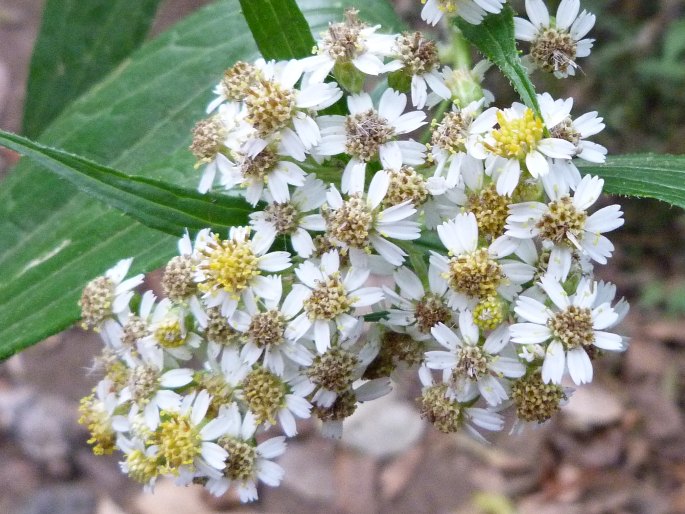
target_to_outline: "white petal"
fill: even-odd
[[[545,4],[542,0],[526,0],[525,7],[529,18],[535,27],[549,27],[550,23],[549,13]]]
[[[383,200],[390,184],[390,178],[387,172],[380,170],[373,177],[369,185],[367,196],[367,201],[371,209],[375,209]]]
[[[542,378],[544,383],[551,383],[559,384],[563,375],[566,361],[562,344],[558,341],[554,341],[548,346],[542,368]]]
[[[401,114],[405,108],[407,100],[406,95],[395,91],[393,89],[387,88],[381,97],[378,110],[379,115],[392,124]]]
[[[546,275],[541,280],[541,285],[549,297],[560,310],[565,310],[569,307],[570,303],[567,293],[563,289],[557,279]]]
[[[567,352],[567,363],[569,374],[576,385],[592,382],[593,370],[591,362],[586,352],[583,348],[575,348]]]
[[[562,0],[557,10],[556,23],[557,28],[568,30],[571,25],[575,20],[578,14],[580,7],[580,0]]]
[[[409,269],[405,267],[401,267],[395,272],[393,276],[397,285],[400,287],[403,295],[411,299],[420,300],[424,295],[423,285],[417,275]]]
[[[517,323],[510,326],[511,339],[514,343],[523,344],[538,344],[547,341],[552,335],[550,330],[547,326],[531,323]]]

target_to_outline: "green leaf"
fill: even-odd
[[[606,164],[599,165],[580,161],[576,164],[583,174],[598,175],[605,180],[605,192],[619,195],[654,198],[685,209],[685,156],[645,154],[613,156],[608,158]]]
[[[106,78],[69,106],[40,136],[41,144],[61,148],[128,173],[195,187],[199,177],[193,169],[194,159],[187,149],[193,124],[203,116],[205,106],[212,98],[211,88],[219,80],[224,69],[237,60],[251,60],[258,55],[247,26],[241,15],[238,0],[229,0],[212,5],[191,16],[155,40],[146,44]],[[0,184],[0,345],[0,359],[75,323],[79,316],[77,301],[84,283],[111,267],[118,259],[135,256],[132,274],[162,266],[175,252],[176,239],[148,228],[80,193],[68,182],[32,163],[24,161]],[[343,13],[343,5],[325,0],[302,0],[300,5],[314,31],[324,30],[329,21],[339,19]],[[345,4],[359,8],[362,17],[372,24],[382,23],[391,31],[402,30],[387,0],[354,0]]]
[[[455,22],[465,38],[479,49],[482,54],[496,65],[508,79],[519,94],[523,102],[540,117],[540,111],[536,96],[535,88],[521,62],[516,45],[514,33],[514,10],[507,4],[499,14],[488,14],[480,25],[472,25],[459,17],[455,17]]]
[[[364,321],[367,322],[376,322],[388,319],[389,312],[387,311],[377,311],[379,312],[375,312],[364,315]]]
[[[310,55],[315,44],[310,28],[295,0],[239,0],[244,16],[260,51],[264,59],[272,59],[285,60],[295,58],[303,58]]]
[[[30,67],[23,123],[23,131],[28,137],[35,138],[67,105],[120,63],[143,42],[152,22],[160,0],[87,0],[48,0],[44,8],[41,28],[35,45]]]
[[[131,176],[80,157],[60,150],[44,146],[17,135],[0,130],[0,144],[34,160],[51,171],[65,178],[81,190],[107,205],[123,212],[148,227],[176,236],[183,233],[185,229],[195,232],[205,228],[211,228],[217,232],[226,232],[231,226],[247,225],[252,207],[240,198],[217,194],[201,194],[195,190],[144,177]]]

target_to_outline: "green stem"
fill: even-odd
[[[459,28],[452,24],[450,33],[452,37],[450,56],[454,69],[462,69],[469,70],[473,67],[471,52],[471,45],[464,37]]]

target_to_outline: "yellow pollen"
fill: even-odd
[[[207,261],[201,266],[208,279],[198,287],[202,290],[207,291],[219,288],[236,297],[248,287],[253,278],[259,275],[258,258],[254,253],[249,241],[227,240],[220,240],[215,234],[214,239],[203,253],[207,257]]]
[[[160,455],[165,462],[160,472],[178,475],[180,466],[192,466],[195,458],[201,453],[201,438],[198,430],[191,422],[188,416],[177,413],[163,412],[166,418],[159,426],[154,436],[154,441],[158,446]]]
[[[218,440],[218,444],[224,448],[229,454],[224,475],[231,480],[246,481],[254,478],[256,471],[256,465],[258,456],[256,448],[250,443],[231,437],[226,436]]]
[[[506,304],[497,297],[491,297],[481,300],[473,310],[474,322],[481,330],[493,330],[503,322],[506,314]]]
[[[158,456],[148,456],[140,450],[134,450],[126,456],[126,466],[128,470],[128,476],[134,480],[142,484],[146,484],[159,475]]]
[[[279,84],[268,80],[261,80],[257,86],[248,88],[245,103],[247,110],[246,121],[255,127],[260,137],[265,137],[286,127],[293,117],[296,111],[294,90],[282,88]]]
[[[531,109],[527,108],[522,117],[509,120],[506,119],[502,111],[497,111],[497,118],[500,128],[493,131],[492,135],[495,140],[494,145],[487,144],[485,145],[488,150],[495,154],[508,159],[513,159],[524,160],[527,154],[536,149],[540,141],[543,137],[544,127],[542,119],[536,116]]]
[[[587,218],[587,213],[575,207],[570,197],[566,196],[556,201],[549,203],[547,212],[542,216],[537,224],[541,238],[551,241],[558,245],[566,243],[569,246],[574,247],[569,238],[570,235],[578,239],[582,238],[582,236]]]
[[[304,301],[304,308],[310,320],[331,320],[350,309],[352,301],[348,298],[347,293],[338,273],[335,273],[325,280],[317,282],[317,286],[312,292],[309,298]]]
[[[478,226],[478,233],[491,239],[495,239],[504,233],[510,200],[510,197],[497,194],[495,182],[490,184],[484,187],[481,191],[470,194],[466,206],[466,212],[473,212],[476,218]]]
[[[157,342],[162,346],[166,348],[177,348],[183,345],[186,340],[186,335],[181,325],[181,320],[177,317],[172,317],[161,321],[156,328],[154,332],[154,336]]]
[[[258,424],[267,422],[275,425],[279,410],[286,405],[286,386],[278,376],[263,368],[255,368],[246,377],[243,382],[243,394],[245,403],[254,414]]]
[[[551,330],[554,338],[562,343],[566,349],[572,349],[580,347],[589,347],[595,342],[595,335],[593,325],[592,313],[590,309],[578,307],[572,305],[565,310],[554,315],[548,322],[548,326]]]
[[[496,290],[505,279],[501,266],[489,256],[487,249],[480,248],[470,253],[456,256],[449,261],[449,268],[447,276],[449,285],[453,290],[471,297],[482,298],[488,298],[496,295]]]
[[[116,439],[116,434],[112,428],[110,419],[101,401],[96,398],[93,393],[80,401],[79,411],[81,415],[77,423],[87,426],[91,436],[86,443],[93,445],[92,451],[96,455],[111,454],[115,447]]]

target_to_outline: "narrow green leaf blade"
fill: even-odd
[[[144,177],[132,176],[90,161],[82,157],[36,143],[17,135],[0,130],[0,144],[36,161],[51,171],[67,179],[80,189],[103,203],[121,211],[148,227],[176,236],[183,233],[185,229],[195,232],[205,228],[211,228],[216,231],[223,232],[234,226],[247,224],[252,207],[240,198],[214,194],[201,194],[195,190]]]
[[[251,60],[259,55],[240,12],[239,0],[224,0],[197,12],[155,40],[144,45],[116,70],[65,109],[41,135],[41,144],[62,148],[125,172],[194,187],[198,179],[188,147],[192,125],[203,116],[205,106],[212,98],[211,90],[225,68],[237,60]],[[79,317],[77,301],[84,284],[113,265],[119,258],[135,257],[132,273],[151,270],[164,264],[175,252],[177,238],[150,229],[78,192],[74,185],[24,159],[0,185],[0,360],[74,323]],[[403,25],[397,18],[387,0],[351,0],[344,5],[357,7],[362,17],[370,24],[382,24],[389,31],[402,30]],[[330,20],[341,19],[343,5],[325,0],[302,0],[300,4],[314,31],[323,31]]]
[[[296,0],[239,0],[242,10],[251,32],[263,57],[267,59],[276,59],[283,60],[306,57],[310,55],[315,44],[309,25],[297,4]]]
[[[606,163],[601,165],[584,162],[579,162],[578,167],[583,174],[597,175],[605,179],[605,191],[612,194],[629,196],[654,198],[685,209],[685,155],[670,155],[636,154],[630,155],[610,156]]]
[[[160,0],[87,0],[48,0],[44,8],[41,28],[35,45],[30,68],[22,131],[29,137],[34,138],[72,101],[119,64],[143,42],[152,22]]]
[[[480,25],[473,25],[458,17],[454,21],[466,39],[478,48],[481,53],[496,65],[509,80],[520,96],[523,102],[540,117],[540,111],[536,96],[535,88],[521,62],[516,45],[514,33],[514,10],[507,4],[499,14],[488,14]]]

